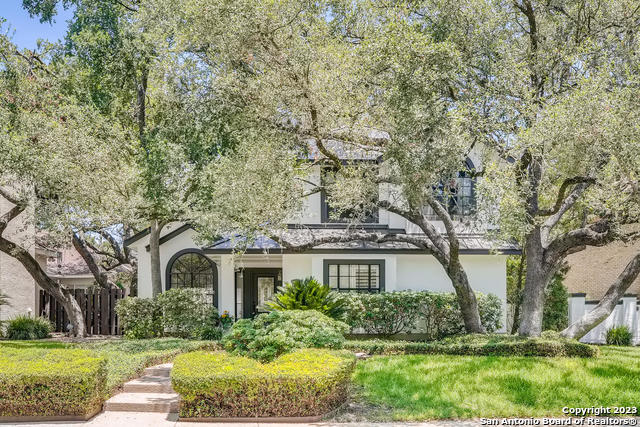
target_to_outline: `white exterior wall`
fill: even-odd
[[[638,313],[638,304],[636,295],[627,295],[622,298],[609,316],[579,340],[584,343],[605,344],[607,331],[614,326],[626,325],[633,334],[632,341],[634,345],[640,344],[640,317]],[[597,301],[586,302],[584,294],[577,295],[572,295],[569,299],[569,324],[573,323],[590,311],[597,305]]]
[[[4,321],[19,315],[30,314],[37,314],[37,301],[39,288],[25,268],[14,258],[0,251],[0,291],[9,296],[9,306],[0,306],[0,320]],[[32,225],[25,225],[25,219],[28,214],[28,210],[12,221],[5,232],[7,238],[22,246],[35,256],[34,230]],[[3,198],[0,198],[0,214],[6,212],[14,206]]]

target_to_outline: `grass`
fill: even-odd
[[[12,349],[21,350],[25,353],[34,354],[39,354],[48,349],[71,348],[80,348],[89,350],[100,356],[106,358],[107,364],[106,391],[110,395],[127,380],[137,377],[147,367],[152,365],[166,362],[173,359],[176,355],[185,352],[215,346],[215,342],[209,341],[192,341],[175,338],[163,338],[159,339],[133,340],[111,340],[91,342],[80,344],[75,344],[45,341],[0,341],[0,349]]]
[[[557,358],[429,355],[377,356],[358,364],[354,378],[360,390],[359,394],[367,403],[386,408],[391,419],[404,421],[447,418],[561,416],[563,407],[616,406],[636,406],[640,400],[640,348],[620,347],[602,347],[598,358]]]

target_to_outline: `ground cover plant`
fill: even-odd
[[[430,355],[377,356],[358,364],[353,380],[360,388],[359,396],[370,404],[384,406],[388,417],[397,420],[418,420],[442,418],[561,416],[563,407],[620,406],[636,406],[640,399],[638,384],[640,377],[640,348],[602,347],[600,356],[596,358],[557,358]]]
[[[104,371],[97,374],[85,373],[87,380],[94,378],[100,382],[100,403],[110,396],[125,382],[140,375],[146,367],[170,361],[178,354],[205,348],[214,350],[218,346],[215,342],[207,341],[192,341],[175,338],[163,338],[143,340],[126,340],[116,339],[78,344],[43,341],[32,342],[26,341],[0,341],[0,354],[5,358],[18,366],[15,371],[15,375],[27,375],[29,365],[24,365],[24,369],[20,367],[19,360],[36,360],[50,350],[57,350],[62,355],[69,354],[69,360],[75,360],[75,356],[87,353],[104,360]],[[71,399],[74,394],[67,398],[69,389],[61,388],[57,386],[51,388],[51,392],[60,394],[59,399]],[[39,406],[35,405],[33,409],[36,415],[51,415],[51,411],[43,406],[44,412],[37,412]],[[0,388],[4,388],[10,384],[5,377],[0,377]],[[58,369],[57,365],[52,368],[53,375]],[[66,355],[63,360],[68,360]],[[87,400],[91,404],[93,400]]]
[[[259,315],[254,320],[242,319],[235,323],[228,334],[222,339],[225,349],[237,355],[243,355],[263,361],[270,361],[281,355],[299,348],[328,348],[337,349],[341,348],[345,340],[344,335],[349,329],[345,323],[333,319],[315,310],[288,310],[284,311],[276,311]]]
[[[106,359],[106,390],[109,395],[125,382],[140,375],[146,367],[170,361],[179,354],[204,348],[217,348],[217,343],[209,341],[192,341],[175,338],[162,338],[158,339],[130,340],[112,340],[81,344],[82,348],[93,351]]]
[[[571,340],[561,338],[556,334],[545,333],[543,337],[537,338],[532,338],[513,335],[491,334],[464,335],[431,342],[417,341],[387,340],[376,339],[370,340],[349,340],[344,343],[343,348],[358,352],[389,355],[398,354],[448,354],[452,355],[501,356],[577,357],[595,357],[599,354],[597,347]]]
[[[0,346],[0,416],[86,416],[98,410],[104,399],[107,370],[107,363],[104,357],[88,350],[49,344],[42,345],[18,342],[3,342]]]
[[[321,415],[341,405],[347,397],[349,380],[355,364],[355,357],[350,352],[319,349],[303,349],[279,357],[271,363],[263,364],[251,358],[232,355],[225,352],[194,352],[178,356],[175,360],[171,375],[173,387],[181,396],[180,417],[288,417]]]

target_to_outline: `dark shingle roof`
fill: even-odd
[[[244,236],[234,236],[220,239],[204,249],[207,253],[229,253],[235,250],[250,253],[281,253],[292,252],[292,249],[284,248],[273,239],[263,236],[259,236],[248,241]],[[307,252],[358,251],[386,252],[391,253],[403,252],[420,253],[425,251],[410,243],[394,241],[380,243],[363,240],[353,240],[355,241],[321,244],[307,250]],[[520,248],[514,243],[503,243],[498,245],[479,234],[459,234],[462,254],[487,254],[495,251],[507,254],[515,254],[520,253]],[[307,228],[301,227],[287,230],[283,236],[293,246],[304,245],[313,239],[329,237],[348,232],[345,228]],[[385,228],[378,228],[364,231],[374,231],[381,234],[394,233],[419,238],[421,234],[405,234],[404,230],[396,230]],[[358,232],[364,229],[357,229]]]

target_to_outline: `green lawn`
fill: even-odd
[[[600,356],[594,359],[521,357],[494,357],[433,355],[377,356],[358,364],[354,377],[361,397],[369,404],[390,408],[389,415],[395,420],[418,420],[442,418],[459,418],[562,415],[562,407],[617,406],[637,406],[640,402],[640,348],[618,347],[602,347]]]

